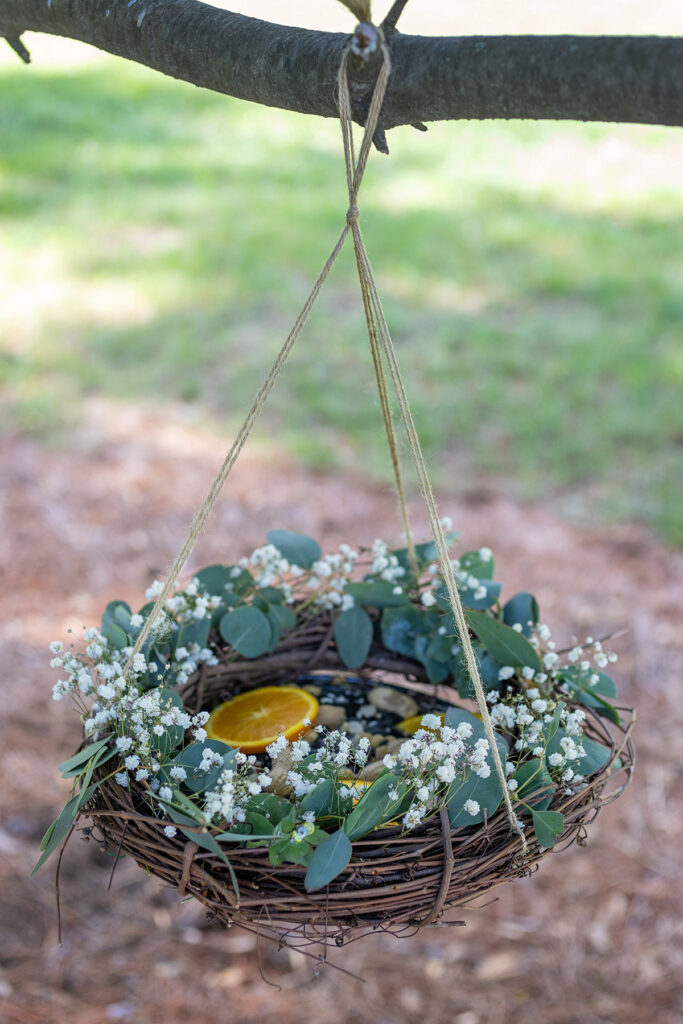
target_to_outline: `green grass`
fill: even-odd
[[[554,496],[594,517],[646,519],[671,542],[683,542],[681,384],[683,377],[682,135],[679,129],[503,123],[434,125],[427,136],[403,129],[390,136],[391,157],[373,156],[361,196],[362,223],[423,441],[442,485],[466,489],[491,476],[523,497]],[[339,133],[335,124],[257,108],[179,84],[105,58],[71,72],[0,65],[0,428],[64,442],[79,423],[83,396],[97,394],[158,404],[193,403],[228,436],[243,415],[340,230],[346,205]],[[259,425],[309,464],[389,474],[351,247],[339,260]]]

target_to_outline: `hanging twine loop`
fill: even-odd
[[[370,105],[357,161],[355,156],[348,74],[349,47],[344,51],[338,77],[340,118],[344,147],[349,203],[343,230],[257,395],[234,441],[191,522],[186,539],[174,561],[125,665],[124,677],[132,672],[135,659],[152,635],[153,630],[202,531],[270,393],[348,236],[352,234],[373,362],[407,544],[412,575],[417,583],[419,573],[402,478],[384,363],[386,362],[410,448],[437,549],[440,569],[446,584],[462,648],[501,786],[510,824],[521,835],[523,855],[527,853],[527,843],[513,810],[480,676],[444,533],[393,345],[360,227],[357,200],[391,71],[391,62],[387,46],[381,42],[382,62]]]
[[[382,42],[381,51],[383,60],[373,96],[357,162],[354,153],[351,100],[348,79],[348,49],[344,55],[338,74],[340,116],[344,148],[349,199],[348,225],[350,219],[358,271],[383,411],[387,402],[383,363],[378,338],[388,367],[437,549],[440,570],[446,586],[466,664],[500,784],[510,826],[520,835],[523,855],[527,854],[528,846],[523,829],[513,809],[504,768],[501,760],[477,663],[444,531],[392,341],[357,215],[357,196],[367,162],[372,135],[368,132],[371,126],[374,135],[391,69],[391,63],[387,46]],[[388,441],[398,478],[396,446],[390,414],[385,413]],[[399,499],[405,524],[408,518],[403,488],[399,484]],[[413,563],[413,574],[417,579],[417,565]],[[410,539],[410,531],[408,526],[405,531]]]

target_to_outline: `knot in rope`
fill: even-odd
[[[354,203],[347,209],[346,220],[347,225],[352,226],[354,222],[358,221],[359,215],[359,211],[358,207]]]

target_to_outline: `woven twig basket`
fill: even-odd
[[[460,907],[503,882],[532,873],[541,858],[550,852],[540,846],[528,827],[528,852],[522,857],[520,837],[511,831],[505,812],[498,812],[490,822],[451,832],[445,812],[405,835],[399,827],[383,827],[353,843],[353,856],[347,868],[323,890],[307,893],[303,885],[306,869],[292,864],[271,865],[267,848],[232,848],[227,852],[241,893],[237,900],[227,867],[216,857],[179,834],[170,840],[163,833],[164,821],[150,815],[141,787],[135,783],[129,792],[111,780],[102,783],[84,811],[94,819],[94,834],[110,852],[128,854],[141,866],[204,904],[212,916],[229,926],[236,924],[280,942],[299,945],[333,940],[339,945],[375,929],[397,934],[437,922],[446,909]],[[375,642],[360,673],[345,670],[333,645],[331,618],[322,615],[288,635],[272,653],[254,660],[231,660],[219,650],[219,664],[199,671],[185,686],[182,696],[188,711],[208,710],[240,691],[267,683],[286,683],[318,671],[351,675],[360,686],[384,682],[411,690],[420,690],[445,703],[457,703],[459,695],[448,687],[429,685],[422,664],[396,655]],[[551,808],[564,814],[565,826],[554,850],[586,842],[587,828],[602,807],[620,795],[630,781],[635,755],[631,737],[633,717],[629,709],[621,709],[625,719],[620,727],[588,711],[584,731],[611,751],[605,766],[588,779],[585,788],[570,796],[555,795]]]

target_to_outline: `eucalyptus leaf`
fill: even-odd
[[[107,626],[103,631],[103,635],[107,640],[111,648],[115,650],[120,650],[130,645],[130,640],[127,634],[121,627],[112,621]]]
[[[463,607],[478,610],[484,610],[489,608],[498,600],[502,585],[498,582],[482,579],[476,587],[465,587],[460,590],[460,596]],[[442,587],[435,595],[443,598],[441,602],[444,607],[451,607],[446,587]],[[476,596],[481,586],[485,591],[484,597]]]
[[[399,803],[404,797],[406,790],[405,781],[389,773],[380,776],[366,789],[356,805],[346,819],[343,826],[344,830],[351,840],[359,838],[376,828]],[[398,792],[398,796],[391,797],[390,791]]]
[[[341,612],[334,621],[334,635],[338,652],[345,665],[349,668],[359,668],[364,662],[369,652],[373,636],[373,629],[372,622],[367,612],[362,607],[354,606]]]
[[[253,576],[250,571],[245,568],[238,566],[229,566],[229,577],[223,598],[226,604],[230,604],[229,594],[232,593],[238,597],[242,597],[249,591],[255,587],[255,581]]]
[[[431,563],[438,562],[438,554],[435,541],[431,540],[414,546],[419,570],[423,569]],[[408,547],[392,551],[391,554],[395,555],[399,563],[406,571],[410,571],[410,561]],[[447,545],[449,546],[459,538],[460,534],[453,532],[445,533]]]
[[[90,744],[59,765],[59,770],[64,778],[71,777],[75,774],[80,774],[82,768],[95,754],[109,743],[111,737],[107,736]]]
[[[255,811],[247,811],[245,818],[245,823],[252,826],[255,835],[262,836],[270,836],[274,833],[274,828],[271,822],[262,815]]]
[[[411,606],[404,608],[385,608],[382,614],[381,623],[382,637],[384,646],[391,650],[408,657],[415,657],[415,640],[418,635],[431,636],[435,631],[435,622],[439,620],[438,616],[430,616],[425,612]]]
[[[205,618],[182,623],[177,634],[175,646],[177,650],[184,647],[190,652],[191,644],[197,644],[201,650],[207,647],[209,634],[211,626],[211,617]]]
[[[325,779],[301,800],[300,808],[301,812],[313,812],[317,818],[325,817],[336,812],[338,808],[338,787],[333,779]]]
[[[291,813],[292,806],[289,801],[270,793],[261,793],[250,797],[247,806],[247,811],[253,810],[262,815],[274,826],[277,825]]]
[[[443,682],[449,676],[449,667],[447,661],[439,661],[429,656],[430,639],[426,636],[421,635],[416,637],[415,642],[415,654],[418,659],[425,667],[429,681],[435,684]]]
[[[192,743],[183,749],[175,758],[173,764],[186,770],[188,776],[183,781],[183,785],[192,792],[198,793],[213,789],[224,769],[234,762],[237,752],[221,741],[213,739],[207,739],[201,742]],[[208,771],[200,771],[200,765],[206,748],[221,756],[222,760],[218,764],[214,764]]]
[[[164,733],[159,736],[152,732],[150,736],[150,747],[160,755],[168,755],[183,742],[185,732],[181,725],[170,725],[164,727]],[[173,690],[166,688],[158,688],[157,692],[160,700],[160,706],[164,708],[175,707],[183,711],[183,702],[179,695]]]
[[[318,845],[315,849],[309,865],[305,880],[305,887],[307,891],[313,891],[324,887],[341,873],[347,867],[352,855],[352,844],[343,828],[330,835],[328,839]]]
[[[513,778],[518,784],[517,788],[514,793],[515,800],[520,801],[537,811],[545,810],[549,805],[557,787],[553,785],[551,776],[539,759],[535,758],[522,764],[515,773]],[[526,812],[526,807],[521,810]],[[542,791],[538,796],[534,795]]]
[[[537,672],[541,672],[541,663],[537,652],[523,635],[500,621],[482,612],[466,610],[465,616],[469,626],[492,657],[501,665],[509,665],[515,667],[531,667]]]
[[[93,783],[69,800],[56,820],[49,826],[41,843],[41,855],[30,873],[35,874],[45,862],[61,845],[67,836],[76,817],[81,808],[90,798],[97,789],[98,783]]]
[[[461,828],[483,822],[485,811],[487,820],[491,819],[503,798],[502,788],[496,769],[492,753],[489,748],[486,759],[491,774],[484,779],[472,772],[463,780],[456,779],[449,789],[446,804],[452,829]],[[478,739],[486,738],[483,723],[464,709],[450,707],[446,713],[445,724],[455,729],[462,721],[472,726],[472,734],[467,743],[474,745]],[[505,766],[509,751],[505,738],[497,733],[494,733],[501,763]],[[479,805],[479,813],[472,815],[465,811],[464,804],[469,800],[475,800]]]
[[[114,622],[126,631],[129,627],[132,611],[127,602],[119,600],[115,600],[108,603],[103,613],[101,623],[101,628],[103,633]]]
[[[206,592],[211,595],[223,597],[227,585],[229,584],[231,567],[223,564],[215,564],[204,568],[196,573],[195,577]]]
[[[269,847],[269,858],[272,864],[276,866],[283,862],[288,862],[308,866],[313,858],[314,850],[312,846],[303,839],[301,840],[286,837],[273,841]]]
[[[399,594],[394,594],[395,584],[381,580],[372,581],[351,583],[345,588],[345,592],[352,596],[356,605],[374,607],[380,609],[386,607],[397,607],[403,605],[410,604],[410,597],[403,591]]]
[[[256,658],[268,651],[271,643],[271,627],[266,616],[256,608],[248,606],[239,606],[226,613],[221,619],[219,625],[219,631],[224,640],[245,658]]]
[[[547,811],[533,811],[532,814],[533,825],[540,845],[545,848],[552,848],[555,844],[557,838],[561,833],[564,827],[564,817],[560,812]]]
[[[585,735],[581,740],[581,745],[586,753],[583,757],[566,762],[565,767],[570,767],[576,773],[588,777],[603,767],[610,757],[610,749]],[[548,757],[555,753],[563,753],[561,743],[565,733],[563,729],[559,729],[547,746],[546,751]]]
[[[470,575],[475,577],[483,582],[485,580],[492,580],[494,572],[494,562],[493,557],[483,558],[480,552],[481,549],[476,551],[469,551],[460,556],[459,561],[460,571],[466,572]]]
[[[503,607],[503,621],[507,625],[521,624],[523,636],[529,637],[533,626],[537,625],[539,620],[539,608],[535,597],[527,592],[521,592],[514,595]]]
[[[305,569],[310,569],[315,561],[321,558],[322,552],[318,542],[306,535],[284,530],[272,530],[267,535],[268,542],[273,544],[290,563]]]

